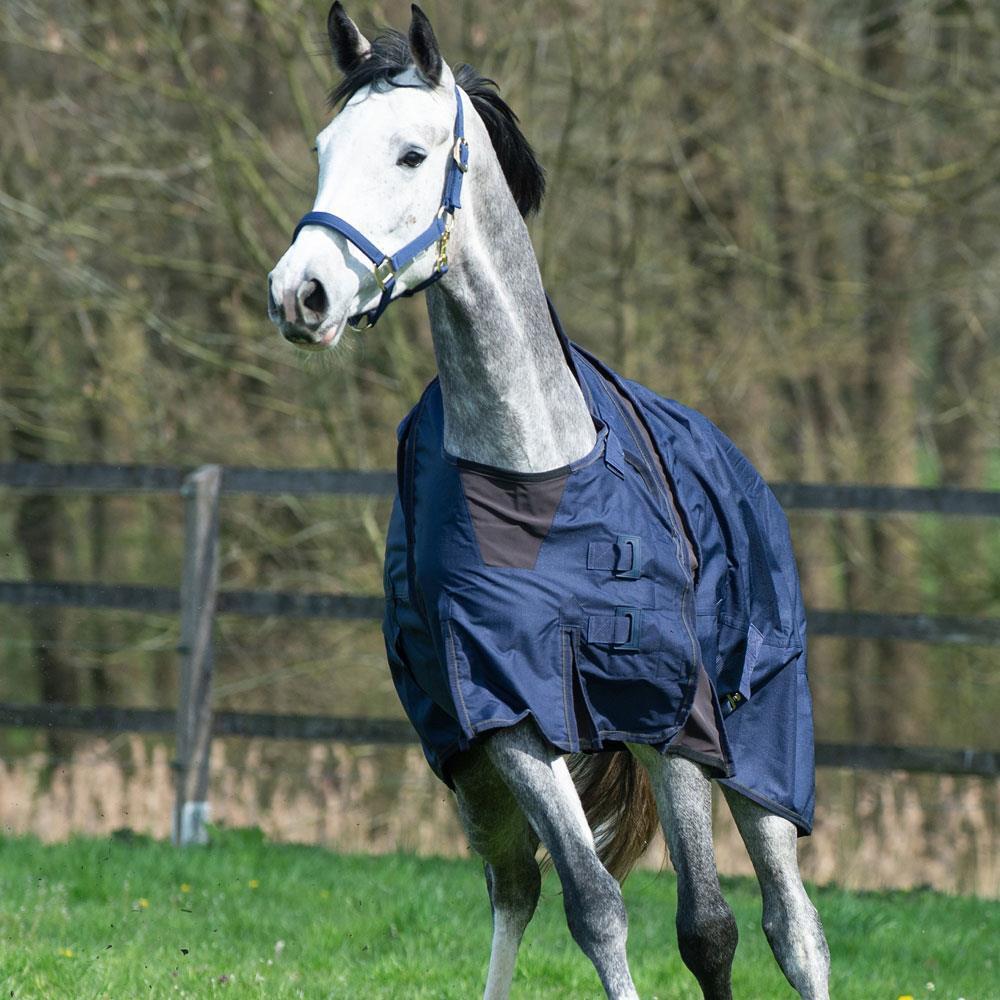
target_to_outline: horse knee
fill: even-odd
[[[627,915],[620,887],[616,880],[597,862],[594,871],[563,885],[564,907],[568,926],[574,940],[589,957],[621,948],[627,934]]]
[[[783,900],[767,900],[764,905],[761,923],[765,936],[772,949],[776,950],[782,946],[787,939],[793,921],[789,908]]]
[[[677,917],[678,946],[682,959],[698,980],[706,997],[729,997],[731,968],[738,941],[738,930],[734,915],[722,896],[711,904],[679,909]]]
[[[800,898],[765,898],[762,926],[766,937],[779,964],[789,981],[802,997],[821,999],[827,996],[830,961],[829,949],[818,913],[804,892]]]
[[[530,920],[537,906],[541,887],[541,875],[539,867],[531,855],[516,862],[485,865],[487,887],[495,921],[502,920],[521,933]]]

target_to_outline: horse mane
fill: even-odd
[[[492,80],[481,75],[469,65],[463,63],[454,69],[455,82],[467,94],[486,127],[505,178],[522,216],[527,216],[540,208],[545,189],[545,176],[531,146],[521,130],[517,116],[500,95],[498,85]],[[333,109],[349,100],[364,87],[383,89],[398,85],[393,79],[414,65],[407,36],[388,28],[373,40],[370,53],[345,75],[329,95],[329,106]]]

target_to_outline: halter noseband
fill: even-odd
[[[341,217],[321,211],[312,211],[303,216],[294,229],[292,244],[305,226],[320,226],[341,234],[373,263],[375,280],[382,292],[380,300],[374,308],[350,317],[348,323],[353,329],[361,331],[372,328],[393,299],[397,274],[411,263],[418,256],[437,242],[438,254],[433,274],[418,286],[400,293],[399,298],[416,294],[441,278],[448,270],[447,248],[455,213],[461,206],[461,193],[463,178],[468,168],[469,149],[464,134],[464,117],[460,88],[455,85],[457,107],[454,128],[454,143],[448,166],[440,207],[431,225],[422,233],[391,256],[382,252],[357,229]]]

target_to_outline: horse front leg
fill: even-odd
[[[806,894],[799,871],[797,855],[797,832],[792,822],[768,812],[761,806],[730,788],[723,786],[727,801],[752,861],[761,888],[763,905],[763,929],[776,958],[788,981],[805,1000],[828,1000],[830,954],[818,913]]]
[[[736,921],[722,894],[717,871],[712,833],[711,784],[706,769],[679,755],[663,754],[649,746],[629,744],[629,748],[648,771],[673,866],[677,874],[678,897],[676,923],[679,951],[684,962],[697,979],[706,1000],[732,1000],[731,971],[738,938]]]
[[[584,811],[565,762],[559,752],[544,740],[534,723],[529,720],[509,729],[498,730],[487,738],[484,744],[487,753],[551,856],[562,885],[566,919],[574,940],[595,966],[609,1000],[638,1000],[626,958],[627,919],[620,887],[600,861]]]
[[[470,846],[483,860],[493,919],[493,937],[484,1000],[506,1000],[512,983],[520,941],[537,905],[541,882],[540,870],[535,858],[538,839],[513,795],[482,747],[478,746],[456,758],[451,767],[451,776],[455,786],[460,815]]]

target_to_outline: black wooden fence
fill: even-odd
[[[208,466],[194,472],[176,467],[29,463],[0,463],[0,486],[35,493],[167,493],[186,497],[185,566],[181,589],[103,583],[32,582],[0,580],[0,605],[66,607],[179,613],[182,617],[181,672],[182,703],[177,712],[126,708],[0,704],[0,725],[99,731],[177,732],[178,806],[174,832],[183,843],[201,836],[203,798],[207,777],[208,741],[212,735],[261,736],[280,739],[335,740],[362,743],[412,743],[416,734],[402,720],[251,713],[211,713],[211,627],[215,614],[340,619],[378,619],[382,612],[381,596],[216,589],[219,497],[229,495],[352,495],[391,496],[395,488],[395,473],[374,471],[266,469]],[[787,483],[772,486],[786,510],[888,513],[931,513],[950,516],[1000,517],[1000,491]],[[811,609],[807,612],[810,635],[1000,646],[1000,619]],[[1000,752],[927,748],[817,744],[817,763],[821,766],[993,776],[1000,774]]]

